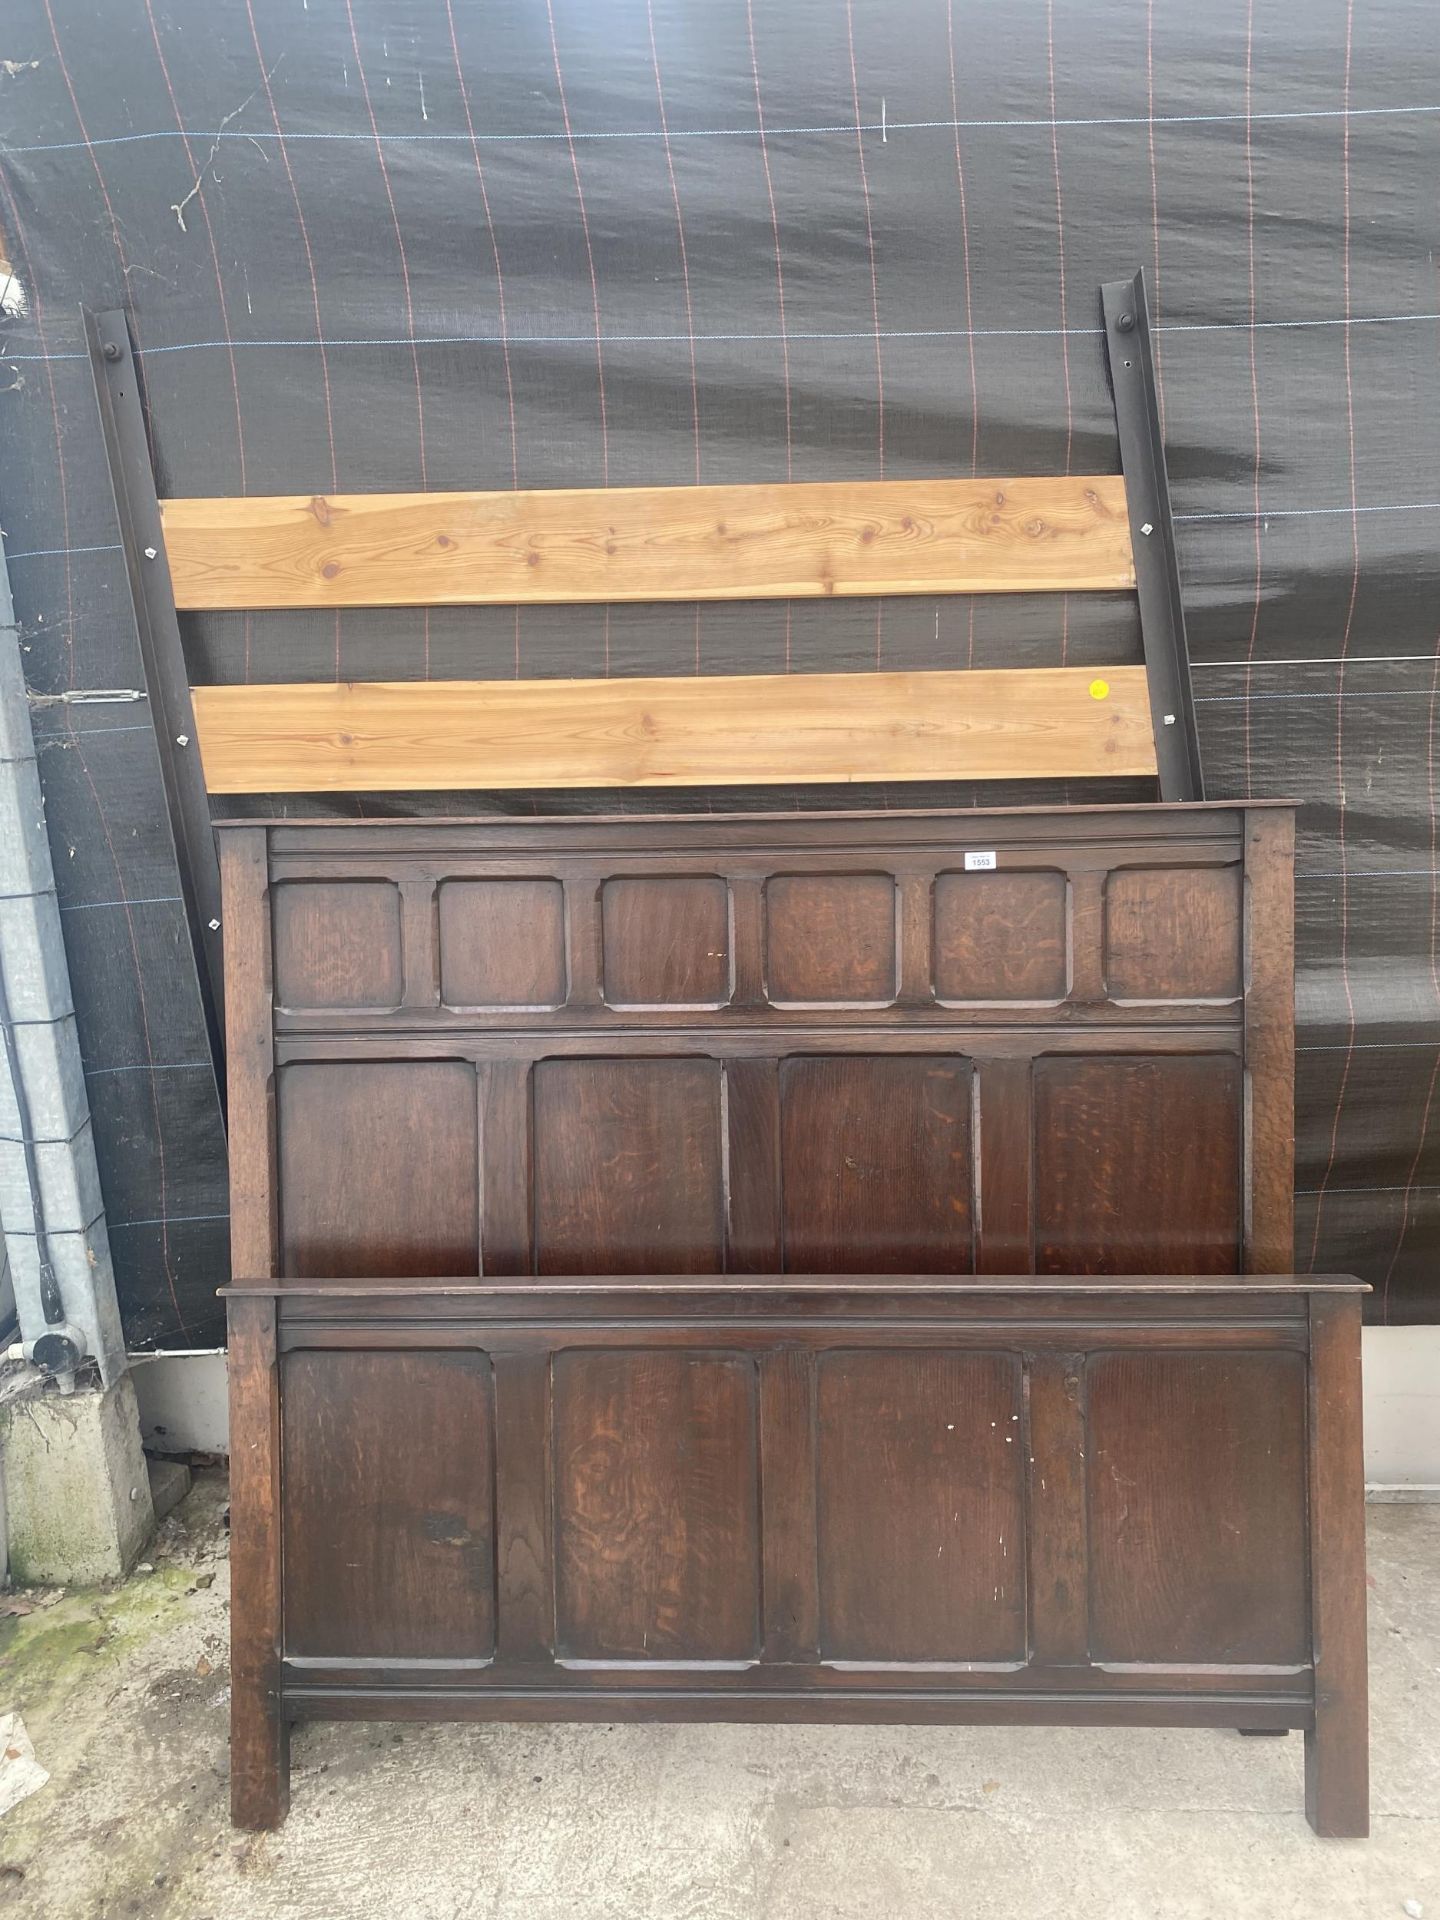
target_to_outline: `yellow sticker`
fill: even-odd
[[[1090,683],[1089,688],[1090,696],[1096,700],[1103,700],[1108,696],[1110,689],[1107,680],[1097,678]]]

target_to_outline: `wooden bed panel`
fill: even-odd
[[[1310,1639],[1305,1561],[1305,1365],[1300,1353],[1140,1353],[1098,1355],[1089,1362],[1086,1385],[1090,1439],[1085,1467],[1092,1543],[1090,1591],[1091,1645],[1094,1658],[1114,1662],[1195,1662],[1212,1659],[1220,1646],[1235,1663],[1278,1666],[1304,1664]]]
[[[296,1279],[333,1274],[476,1274],[479,1270],[479,1174],[477,1089],[475,1067],[465,1060],[302,1061],[281,1069],[276,1090],[282,1272]]]
[[[484,1661],[494,1652],[493,1398],[488,1357],[478,1352],[339,1352],[317,1349],[288,1353],[283,1362],[281,1442],[284,1455],[285,1652],[290,1657]]]

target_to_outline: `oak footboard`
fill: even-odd
[[[1305,1732],[1307,1814],[1320,1834],[1360,1835],[1368,1826],[1358,1284],[1321,1279],[745,1279],[262,1283],[229,1288],[233,1497],[233,1797],[239,1825],[273,1827],[287,1807],[287,1727],[296,1718],[641,1719],[1180,1725]]]

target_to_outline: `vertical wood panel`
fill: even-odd
[[[1106,993],[1104,978],[1104,896],[1105,874],[1093,868],[1075,867],[1070,870],[1070,946],[1071,952],[1069,1001],[1073,1004],[1090,1005],[1103,1001]]]
[[[537,1271],[543,1274],[618,1274],[715,1272],[723,1270],[725,1234],[724,1158],[721,1067],[711,1058],[544,1059],[535,1065],[532,1102],[534,1137],[533,1212]]]
[[[726,1116],[728,1131],[727,1193],[728,1207],[726,1270],[730,1272],[774,1274],[783,1270],[780,1218],[779,1063],[772,1059],[738,1060],[726,1063]]]
[[[781,1064],[781,1180],[785,1270],[792,1272],[967,1272],[973,1269],[970,1061],[958,1055],[868,1056],[853,1054],[791,1057]]]
[[[1248,1105],[1246,1146],[1248,1199],[1244,1270],[1256,1273],[1288,1273],[1294,1268],[1294,817],[1292,813],[1257,810],[1246,815],[1246,990],[1244,1025]]]
[[[1046,1057],[1036,1060],[1033,1077],[1036,1270],[1047,1273],[1214,1274],[1239,1271],[1242,1213],[1240,1197],[1243,1069],[1231,1053],[1161,1056],[1133,1054]]]
[[[527,1276],[533,1273],[531,1062],[524,1060],[496,1059],[484,1067],[481,1137],[482,1173],[482,1272],[489,1277]]]
[[[285,1651],[288,1657],[484,1661],[495,1647],[492,1387],[488,1357],[475,1351],[406,1352],[311,1349],[291,1350],[283,1360]]]
[[[1025,1654],[1024,1477],[1019,1364],[1013,1355],[942,1351],[829,1351],[817,1364],[818,1525],[822,1648],[826,1659],[886,1662],[1022,1662]]]
[[[1066,908],[1068,888],[1065,874],[1057,871],[942,872],[934,883],[935,993],[944,1002],[1060,1001],[1068,987]]]
[[[294,1278],[473,1275],[479,1273],[479,1152],[476,1071],[467,1060],[298,1061],[281,1069],[278,1110],[284,1273]]]
[[[230,831],[220,837],[229,1105],[228,1126],[232,1274],[238,1279],[271,1279],[276,1271],[278,1236],[274,1143],[272,953],[268,890],[267,830],[257,827]]]
[[[976,1061],[978,1133],[974,1148],[978,1177],[975,1269],[978,1274],[1030,1273],[1033,1264],[1032,1061],[1029,1057],[1004,1056]]]
[[[568,1005],[574,1008],[599,1008],[603,1003],[602,980],[602,941],[599,885],[592,877],[566,879],[564,888],[565,914],[566,968],[568,980]]]
[[[1310,1308],[1311,1347],[1308,1416],[1309,1552],[1316,1697],[1314,1728],[1305,1737],[1306,1810],[1312,1825],[1322,1837],[1362,1838],[1369,1832],[1368,1719],[1360,1298],[1349,1296],[1312,1296]]]
[[[897,920],[895,879],[888,873],[842,873],[838,874],[781,874],[770,877],[765,888],[767,986],[776,1004],[874,1006],[892,1001],[897,989]]]
[[[760,1587],[756,1372],[749,1356],[699,1351],[572,1351],[558,1353],[553,1364],[557,1641],[563,1653],[577,1659],[735,1663],[757,1657]]]
[[[815,1411],[815,1356],[791,1347],[763,1355],[760,1362],[760,1430],[763,1656],[767,1662],[812,1662],[820,1658]]]
[[[1096,1356],[1088,1375],[1091,1652],[1096,1659],[1123,1662],[1205,1662],[1299,1665],[1307,1659],[1311,1639],[1306,1594],[1305,1371],[1297,1353],[1136,1352]]]
[[[898,1004],[918,1009],[930,1006],[933,1000],[931,946],[932,942],[932,877],[925,871],[898,874],[899,983]]]
[[[400,882],[402,928],[401,939],[403,959],[403,1005],[408,1009],[429,1009],[437,1007],[440,1001],[438,936],[435,882],[430,876],[408,876]]]
[[[731,903],[734,974],[733,1007],[751,1009],[764,1005],[766,1000],[764,945],[764,892],[762,880],[751,874],[735,874],[731,881]]]
[[[1027,1356],[1026,1379],[1030,1659],[1044,1664],[1069,1665],[1087,1662],[1089,1647],[1088,1574],[1088,1516],[1085,1479],[1086,1431],[1085,1376],[1087,1360],[1083,1353],[1038,1352]]]
[[[541,1350],[511,1350],[493,1349],[496,1437],[497,1658],[522,1663],[548,1660],[554,1652],[555,1614],[550,1491],[552,1480],[550,1354]]]
[[[1105,955],[1107,992],[1116,1000],[1147,1002],[1179,999],[1226,1000],[1238,996],[1242,987],[1242,877],[1240,867],[1178,866],[1153,869],[1129,868],[1112,871],[1106,887]]]
[[[279,1396],[276,1336],[277,1303],[271,1298],[232,1297],[228,1299],[231,1537],[231,1818],[241,1828],[269,1830],[283,1821],[289,1798],[288,1730],[279,1695],[280,1648],[282,1627]],[[229,999],[233,1021],[235,1000]]]

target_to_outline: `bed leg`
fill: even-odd
[[[281,1590],[279,1382],[274,1298],[228,1297],[231,1478],[231,1818],[237,1827],[266,1831],[281,1825],[289,1803],[289,1731],[280,1694]]]
[[[1369,1833],[1365,1540],[1360,1361],[1360,1303],[1357,1296],[1312,1294],[1310,1305],[1310,1352],[1309,1448],[1311,1589],[1316,1720],[1305,1736],[1305,1802],[1310,1825],[1322,1837],[1361,1838]]]

